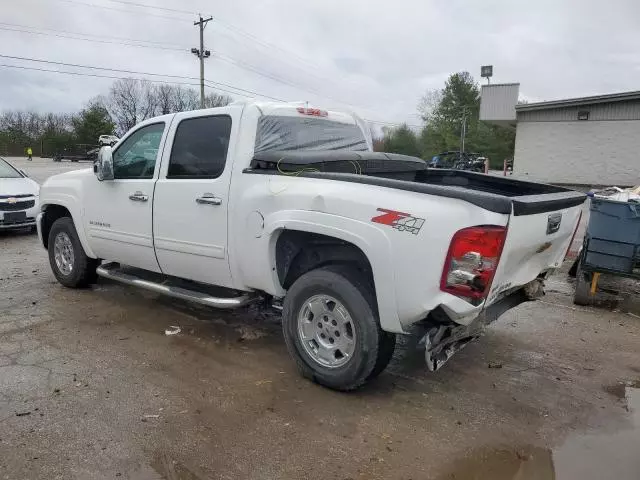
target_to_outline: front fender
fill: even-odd
[[[90,246],[84,226],[82,211],[79,205],[80,205],[79,199],[72,195],[64,193],[57,193],[53,195],[48,195],[45,202],[41,206],[41,210],[46,216],[46,209],[48,206],[55,205],[61,206],[65,208],[70,212],[78,237],[86,255],[91,258],[97,258]]]
[[[250,260],[264,259],[264,263],[257,268],[254,262],[250,270],[265,272],[257,281],[262,283],[262,287],[250,285],[278,296],[283,296],[285,292],[280,285],[276,270],[276,244],[279,234],[286,230],[294,230],[330,236],[353,244],[365,254],[372,268],[376,293],[377,303],[381,326],[385,331],[403,333],[396,306],[395,283],[392,251],[389,239],[381,230],[370,224],[340,216],[316,211],[293,210],[277,211],[265,217],[262,235],[255,239],[257,250]]]

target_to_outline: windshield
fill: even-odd
[[[255,147],[255,154],[270,151],[297,150],[310,150],[317,151],[336,150],[369,151],[368,146],[363,133],[357,125],[341,123],[318,118],[306,118],[283,116],[263,116],[259,119]]]
[[[22,178],[21,174],[7,162],[4,159],[0,158],[0,178]]]

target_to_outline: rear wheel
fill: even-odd
[[[283,313],[283,331],[287,347],[303,376],[325,386],[338,390],[353,390],[383,371],[391,359],[395,343],[395,335],[382,331],[379,323],[373,290],[364,277],[354,268],[342,266],[331,266],[310,271],[298,278],[291,287],[285,299]]]
[[[56,220],[51,227],[48,238],[48,251],[50,264],[53,272],[59,282],[66,287],[75,288],[84,287],[95,282],[98,260],[90,258],[86,255],[78,237],[75,227],[71,218],[63,217]]]

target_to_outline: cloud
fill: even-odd
[[[540,100],[635,89],[640,80],[639,62],[636,48],[640,41],[640,4],[634,1],[610,0],[605,10],[599,0],[522,2],[509,0],[486,0],[477,3],[466,0],[349,0],[300,1],[296,0],[237,0],[233,2],[216,2],[214,17],[205,30],[206,47],[212,51],[212,57],[206,61],[206,77],[210,80],[288,100],[306,100],[327,108],[345,107],[377,121],[418,123],[415,114],[418,101],[427,89],[441,88],[449,73],[466,70],[478,78],[480,64],[494,64],[494,82],[520,82],[523,97]],[[109,8],[82,5],[79,0],[23,0],[3,3],[0,30],[0,53],[112,68],[193,77],[199,76],[198,61],[188,50],[199,42],[194,16],[160,9],[140,8],[108,0],[84,2]],[[0,108],[71,111],[81,107],[89,98],[107,91],[111,80],[0,67]],[[146,40],[168,49],[154,49],[70,39],[8,31],[10,24],[28,26],[30,30],[49,29],[90,34],[95,41],[105,37]],[[172,2],[165,0],[137,0],[155,6],[206,13],[212,4],[203,0]],[[119,74],[1,59],[0,63],[111,75]]]

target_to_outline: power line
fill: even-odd
[[[0,22],[0,30],[13,31],[23,33],[38,35],[42,35],[68,39],[93,42],[105,44],[112,44],[163,50],[184,52],[190,50],[186,47],[183,48],[178,46],[173,47],[157,45],[146,45],[135,43],[87,38],[79,38],[73,35],[84,36],[85,34],[73,32],[69,32],[50,29],[45,29],[50,31],[59,33],[40,32],[18,28],[3,27],[2,25],[12,25]],[[323,94],[298,84],[264,71],[252,64],[214,51],[214,55],[221,60],[264,77],[289,86],[323,97],[342,103],[346,103]],[[122,37],[96,36],[105,39],[126,40]],[[157,43],[144,40],[132,39],[125,39],[134,42]]]
[[[35,27],[27,25],[0,22],[0,25],[5,26],[26,29],[31,33],[31,29],[36,30],[40,30],[58,33],[83,36],[88,37],[95,37],[100,39],[119,40],[144,43],[155,44],[166,46],[170,46],[183,48],[183,49],[188,47],[166,42],[165,42],[125,37],[109,36],[83,32],[77,32],[40,27]]]
[[[119,80],[125,80],[133,77],[127,77],[101,74],[84,72],[75,72],[49,69],[20,65],[0,64],[0,67],[34,71],[60,74],[76,76],[80,76],[96,78],[103,78]],[[275,100],[284,102],[284,100],[248,90],[241,89],[237,87],[229,87],[238,90],[243,90],[251,95],[246,95],[217,86],[209,85],[209,83],[218,83],[206,81],[205,85],[210,88],[234,95],[239,95],[247,97],[254,96],[259,96]],[[174,85],[199,86],[199,83],[194,83],[186,82],[161,80],[142,77],[135,77],[139,80],[144,80],[152,83],[156,83]],[[374,120],[363,118],[369,123],[393,126],[401,126],[401,124]],[[414,125],[407,125],[411,127],[421,128],[420,126]],[[160,75],[162,74],[147,73],[147,75]],[[193,77],[183,77],[187,79]]]
[[[229,22],[223,20],[215,16],[215,22],[221,25],[229,30],[234,31],[240,35],[268,49],[276,49],[314,68],[319,68],[307,59],[306,59],[284,48],[272,43],[262,40],[254,35],[236,26]],[[182,14],[189,15],[196,15],[196,12],[179,9],[158,6],[123,0],[106,0],[111,2],[123,5]],[[58,0],[60,1],[92,7],[101,8],[128,13],[137,13],[132,11],[104,5],[94,4],[83,2],[76,0]],[[183,21],[183,19],[177,19],[174,17],[148,13],[151,15],[169,19]]]
[[[0,58],[4,58],[14,60],[27,61],[68,67],[81,68],[92,70],[98,70],[129,74],[159,77],[170,78],[182,80],[199,80],[199,77],[186,76],[137,71],[135,70],[119,69],[89,65],[38,59],[28,57],[14,56],[0,54]],[[230,85],[225,83],[208,80],[205,80],[206,86],[219,89],[229,93],[244,96],[258,96],[284,102],[285,100],[250,90]],[[112,77],[115,78],[128,78],[126,77]],[[237,90],[237,92],[228,90],[228,89]]]
[[[106,0],[111,2],[138,7],[147,8],[177,13],[181,13],[191,15],[196,15],[195,12],[177,9],[152,5],[138,3],[125,0]]]
[[[250,90],[241,88],[218,82],[213,82],[205,79],[205,85],[209,86],[213,88],[213,85],[209,85],[210,82],[217,85],[221,85],[238,90],[246,93],[250,95],[244,95],[248,97],[253,96],[263,97],[280,102],[287,102],[287,100],[275,97],[257,92]],[[240,95],[243,95],[241,92]]]
[[[123,45],[126,46],[146,48],[173,51],[181,51],[179,52],[189,51],[185,48],[178,48],[164,47],[156,45],[148,45],[133,43],[87,38],[82,38],[70,35],[77,35],[72,33],[68,35],[60,33],[39,32],[10,27],[0,26],[0,30],[37,35],[49,36],[54,37],[74,40],[85,41],[103,44]]]
[[[49,29],[42,29],[60,33],[36,32],[37,31],[9,28],[0,26],[0,30],[4,30],[13,31],[30,34],[51,36],[60,38],[101,43],[106,44],[112,44],[155,49],[173,51],[189,51],[187,47],[182,48],[176,45],[175,47],[150,45],[146,45],[134,43],[87,38],[80,38],[67,35],[86,35],[81,33],[71,32]],[[254,65],[214,51],[214,55],[221,60],[264,77],[300,90],[304,91],[342,103],[349,104],[339,99],[331,97],[309,88],[262,70]],[[135,42],[157,43],[161,42],[152,42],[144,40],[132,39],[128,39],[121,37],[95,36],[106,39],[121,40],[127,40]],[[0,25],[12,25],[4,23],[0,22]]]
[[[100,8],[108,10],[117,11],[132,14],[137,12],[120,8],[112,7],[103,5],[88,3],[76,0],[57,0],[59,1],[73,4],[88,7]],[[159,18],[169,19],[175,21],[186,21],[188,20],[180,19],[166,15],[155,14],[151,13],[147,13],[147,15]]]
[[[181,79],[198,80],[198,77],[178,76],[180,75],[164,74],[135,71],[136,70],[116,69],[112,68],[88,65],[63,62],[25,57],[0,54],[0,58],[3,58],[15,60],[27,61],[72,67],[89,69],[94,70],[100,70],[111,71],[121,73],[138,74]]]
[[[127,79],[132,77],[126,77],[106,75],[83,72],[76,72],[56,70],[19,65],[0,64],[0,67],[28,70],[44,72],[90,77],[116,79]],[[182,85],[198,86],[200,84],[194,83],[158,80],[143,78],[137,78],[139,79],[148,81],[152,83],[158,83]]]
[[[358,108],[363,108],[359,106],[300,85],[277,76],[263,71],[259,68],[249,63],[220,54],[216,55],[222,60],[240,67],[262,76],[284,84],[333,101]],[[268,49],[275,49],[296,58],[314,68],[319,68],[303,58],[274,44],[266,42],[230,23],[216,18],[216,22],[231,30],[235,31],[241,35],[263,46]],[[156,6],[122,0],[107,0],[122,4],[143,8],[163,10],[184,14],[194,14],[189,11]],[[59,0],[59,1],[91,7],[113,10],[131,14],[136,12],[103,5],[82,2],[77,0]],[[182,21],[182,19],[149,13],[148,15],[156,16],[163,18]],[[331,80],[319,78],[326,83]],[[128,46],[142,46],[132,44]],[[173,49],[165,48],[169,50]]]

